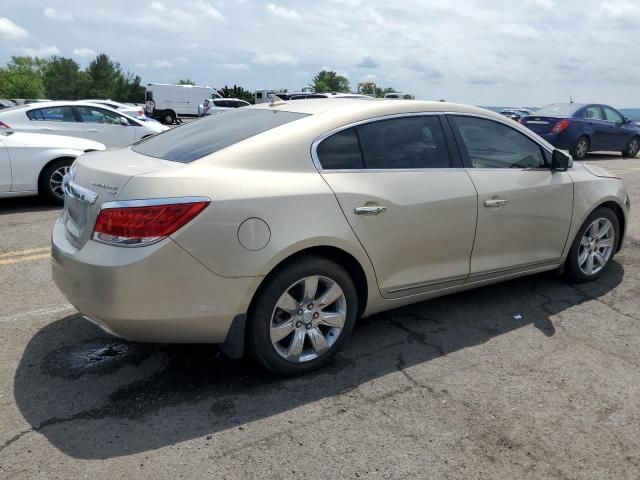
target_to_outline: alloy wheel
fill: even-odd
[[[603,269],[611,257],[613,252],[615,239],[615,230],[611,221],[606,218],[600,218],[593,221],[584,233],[580,243],[578,254],[578,265],[581,271],[586,275],[594,275]]]
[[[640,150],[640,141],[636,138],[634,138],[631,142],[628,148],[629,156],[631,157],[635,157],[638,153]]]
[[[337,340],[343,331],[347,315],[347,302],[342,288],[332,279],[322,276],[308,276],[291,285],[280,297],[271,316],[270,329],[270,338],[275,351],[285,360],[295,363],[309,362],[325,354]]]
[[[50,177],[49,182],[50,187],[51,191],[57,198],[62,199],[64,198],[63,183],[64,176],[66,175],[70,167],[68,165],[64,165],[54,170]]]
[[[588,151],[588,143],[586,139],[583,138],[578,141],[578,143],[576,147],[576,153],[578,157],[579,158],[583,158],[587,155]]]

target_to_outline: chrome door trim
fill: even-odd
[[[461,275],[453,277],[449,277],[445,279],[431,282],[422,283],[389,289],[384,290],[388,294],[396,294],[411,291],[411,290],[424,289],[431,287],[435,289],[448,288],[447,285],[456,282],[464,282],[468,277],[468,275]]]
[[[532,269],[560,266],[562,263],[561,257],[556,259],[539,261],[523,264],[513,267],[508,267],[481,272],[471,273],[468,278],[468,282],[475,281],[484,277],[492,278],[495,277],[497,278],[505,275],[509,275],[523,271],[528,271]]]

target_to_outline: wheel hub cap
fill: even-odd
[[[610,220],[604,218],[600,218],[591,223],[584,233],[580,243],[578,254],[578,265],[581,271],[586,275],[593,275],[598,273],[606,266],[612,255],[615,243],[615,231]]]

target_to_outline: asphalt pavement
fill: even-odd
[[[173,478],[282,479],[403,478],[598,479],[638,479],[640,475],[640,213],[640,160],[592,154],[587,161],[604,167],[624,178],[632,200],[632,215],[625,246],[604,276],[596,283],[573,285],[551,273],[533,276],[417,304],[359,321],[349,346],[326,369],[303,377],[284,379],[268,375],[251,361],[228,361],[215,347],[136,344],[112,338],[80,318],[51,281],[49,258],[50,231],[59,211],[36,199],[0,200],[0,478]]]

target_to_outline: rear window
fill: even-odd
[[[572,116],[580,107],[580,105],[572,104],[552,104],[538,110],[533,114],[536,116],[550,116],[559,117]]]
[[[305,114],[283,111],[250,109],[230,109],[217,115],[209,116],[191,123],[165,132],[133,145],[133,150],[144,155],[184,163],[189,163],[266,131],[308,116]]]

